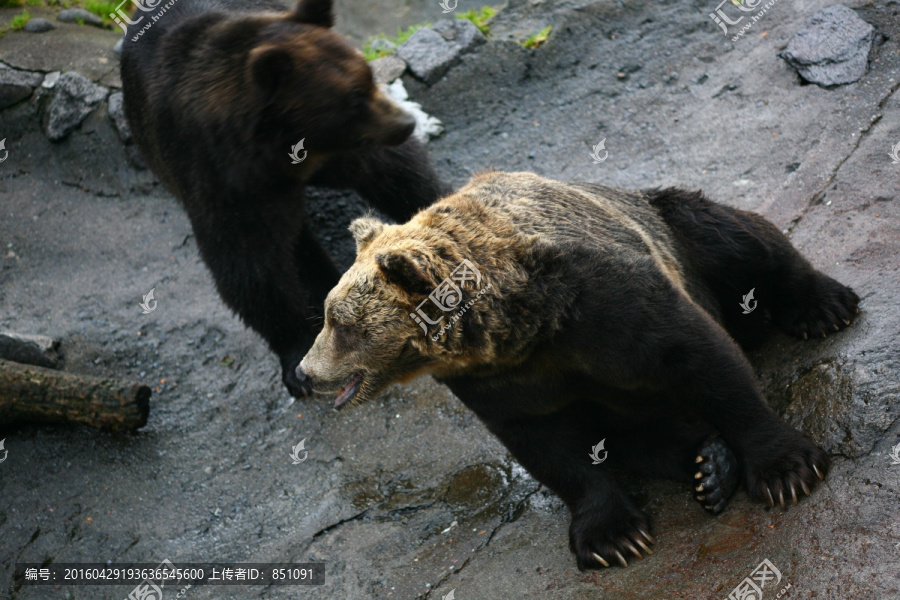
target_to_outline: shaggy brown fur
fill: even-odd
[[[158,19],[139,10],[124,42],[121,68],[126,111],[136,144],[150,167],[187,210],[203,258],[224,301],[267,341],[280,358],[283,382],[295,397],[311,393],[295,376],[296,366],[318,333],[324,296],[339,280],[339,271],[308,225],[303,194],[307,184],[352,189],[389,216],[401,222],[448,190],[430,167],[424,147],[410,136],[415,120],[378,91],[365,58],[332,29],[332,0],[300,0],[290,12],[273,0],[179,0]]]

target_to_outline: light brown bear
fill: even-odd
[[[612,480],[611,468],[690,482],[697,498],[710,512],[719,512],[742,480],[750,497],[783,506],[809,490],[828,473],[829,455],[776,417],[765,402],[751,368],[735,341],[755,343],[768,322],[797,337],[823,336],[850,324],[859,300],[852,290],[814,269],[773,225],[757,215],[709,202],[701,194],[672,189],[633,193],[587,183],[560,184],[528,173],[489,173],[474,178],[466,187],[416,214],[407,224],[389,225],[366,217],[351,224],[359,252],[355,263],[325,299],[325,326],[296,373],[319,394],[336,394],[335,407],[366,402],[391,383],[430,373],[447,384],[532,475],[559,495],[571,509],[570,544],[581,569],[627,563],[625,555],[642,556],[653,542],[649,519]],[[594,449],[604,438],[609,460],[599,461]],[[755,303],[745,297],[755,289]]]

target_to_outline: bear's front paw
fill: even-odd
[[[786,499],[797,505],[798,495],[801,490],[808,496],[815,485],[827,475],[830,464],[830,458],[826,453],[798,433],[792,432],[796,436],[789,446],[775,454],[770,452],[767,456],[747,463],[745,483],[748,495],[752,498],[767,502],[771,508],[777,503],[785,509]]]
[[[848,326],[858,313],[859,298],[852,289],[824,275],[817,273],[815,283],[810,290],[801,297],[796,297],[787,307],[775,314],[775,321],[778,327],[790,335],[803,339],[825,337]]]
[[[715,434],[705,440],[698,450],[696,460],[698,471],[695,476],[695,486],[694,491],[695,499],[702,504],[705,509],[715,514],[720,513],[725,507],[729,498],[733,495],[739,484],[739,467],[737,458],[719,435]]]
[[[570,537],[570,548],[576,556],[579,570],[595,569],[617,563],[624,567],[628,566],[625,556],[633,555],[643,559],[642,551],[652,555],[652,551],[647,544],[655,544],[654,538],[650,536],[649,518],[645,513],[627,504],[624,499],[618,507],[611,508],[608,502],[601,504],[587,504],[579,508],[573,515],[569,533]]]

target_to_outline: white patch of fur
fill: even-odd
[[[432,138],[439,136],[445,130],[440,120],[424,112],[420,104],[408,100],[409,96],[400,78],[388,85],[379,85],[380,90],[402,108],[415,118],[416,124],[413,136],[423,143],[427,143]]]

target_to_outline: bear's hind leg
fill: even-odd
[[[761,341],[761,321],[770,314],[773,323],[788,334],[799,338],[822,337],[846,327],[858,312],[859,299],[852,289],[813,268],[775,226],[759,215],[712,202],[699,193],[670,188],[646,192],[648,201],[659,213],[688,255],[689,260],[707,286],[714,292],[720,308],[722,323],[732,336],[745,346]],[[754,289],[754,299],[741,306],[743,298]],[[761,310],[753,314],[757,304]]]
[[[648,515],[636,507],[618,485],[605,464],[594,464],[590,457],[591,448],[598,443],[602,423],[594,418],[597,414],[587,403],[577,403],[551,415],[496,418],[478,411],[478,405],[468,404],[529,473],[559,496],[569,507],[572,517],[569,530],[570,548],[576,556],[579,569],[606,567],[615,564],[627,566],[627,557],[643,558],[643,553],[651,553],[649,546],[656,542],[650,535],[650,521]]]

